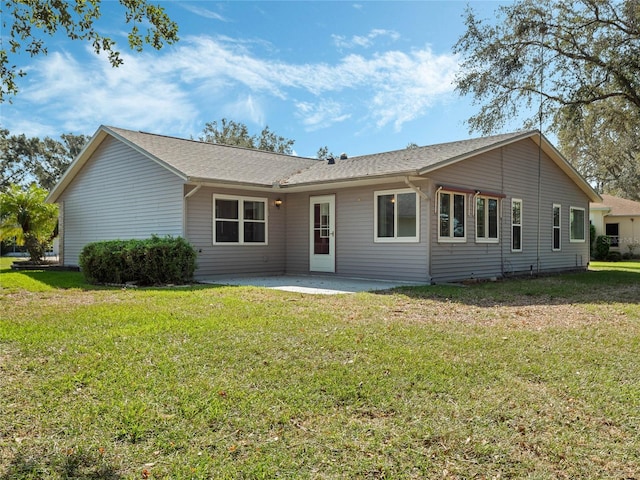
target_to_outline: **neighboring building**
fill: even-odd
[[[425,283],[586,268],[589,261],[589,202],[599,202],[600,196],[538,131],[520,132],[343,159],[328,162],[101,126],[47,198],[60,205],[60,256],[63,264],[76,266],[82,246],[92,241],[122,238],[145,238],[153,234],[186,237],[198,252],[197,277],[248,274],[302,274],[318,272],[343,276],[413,281]]]
[[[606,235],[610,237],[610,250],[622,253],[631,253],[640,254],[640,202],[625,199],[609,195],[602,194],[602,204],[590,204],[590,221],[595,226],[597,236]]]

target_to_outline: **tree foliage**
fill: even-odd
[[[15,237],[17,245],[25,245],[33,262],[41,262],[44,258],[47,243],[52,240],[57,221],[58,209],[57,205],[44,203],[49,192],[33,184],[26,189],[16,185],[9,186],[0,196],[0,240],[9,239]]]
[[[12,183],[27,186],[35,181],[40,187],[50,191],[55,185],[71,162],[80,152],[90,138],[84,135],[62,134],[59,141],[46,136],[43,140],[37,137],[30,138],[23,134],[11,136],[9,130],[0,129],[0,188],[3,189]]]
[[[243,123],[223,118],[220,122],[216,121],[206,123],[199,140],[204,142],[236,146],[240,147],[267,151],[285,154],[292,154],[295,141],[278,135],[271,131],[266,125],[259,135],[255,134],[251,135],[248,130],[248,127]]]
[[[335,158],[335,155],[329,150],[328,146],[324,146],[319,148],[316,154],[316,158],[320,160],[326,161],[330,158]]]
[[[564,141],[565,153],[581,155],[575,158],[569,157],[583,173],[590,173],[584,166],[589,165],[596,181],[604,188],[638,198],[640,192],[614,180],[621,177],[611,162],[630,159],[623,171],[633,171],[640,147],[637,138],[640,121],[640,2],[636,0],[518,0],[514,3],[499,7],[496,18],[489,21],[479,19],[471,8],[466,15],[466,32],[453,47],[463,58],[462,69],[456,80],[458,91],[463,95],[471,94],[481,110],[468,120],[470,128],[486,134],[501,129],[509,119],[522,119],[525,128],[530,128],[542,121]],[[568,141],[571,137],[582,140],[584,149]],[[614,123],[602,121],[602,118],[616,119]]]
[[[2,29],[7,38],[8,49],[3,46],[0,52],[0,75],[2,82],[0,89],[0,103],[18,92],[17,77],[24,76],[25,72],[13,64],[12,55],[23,51],[32,56],[48,53],[45,37],[50,37],[60,31],[64,33],[69,39],[89,42],[96,54],[106,52],[112,66],[117,67],[123,63],[115,41],[99,32],[96,23],[101,17],[101,0],[50,1],[46,0],[3,0]],[[141,51],[145,43],[159,49],[178,40],[178,27],[167,15],[161,6],[153,5],[146,0],[118,0],[124,10],[124,23],[131,26],[128,32],[128,44],[131,49]]]

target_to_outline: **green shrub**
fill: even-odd
[[[622,260],[622,256],[620,252],[615,251],[611,251],[606,255],[606,260],[612,262],[617,262]]]
[[[594,255],[594,258],[597,260],[602,261],[606,259],[609,252],[610,246],[610,240],[608,236],[604,235],[597,236]]]
[[[190,244],[182,238],[166,237],[162,238],[154,235],[150,239],[142,240],[116,240],[88,243],[81,252],[79,261],[82,272],[89,283],[113,283],[120,284],[131,282],[141,285],[182,284],[187,283],[192,280],[195,269],[196,252]]]
[[[593,257],[594,255],[595,244],[597,232],[596,234],[596,227],[592,224],[590,222],[590,245],[589,243],[590,256]]]

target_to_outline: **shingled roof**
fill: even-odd
[[[338,160],[333,164],[324,161],[251,149],[209,143],[111,127],[101,126],[52,191],[47,200],[54,203],[103,141],[110,136],[122,142],[176,174],[188,183],[226,183],[239,186],[265,188],[278,187],[289,188],[390,177],[423,175],[431,171],[514,142],[529,138],[537,143],[541,142],[541,147],[566,174],[594,201],[600,200],[597,194],[577,172],[538,131],[524,131],[445,143],[411,149],[405,149]]]
[[[343,160],[336,160],[335,166],[323,162],[312,166],[291,176],[281,183],[287,185],[297,185],[398,175],[417,175],[481,152],[488,149],[496,148],[504,143],[509,143],[517,139],[530,136],[536,132],[517,132],[427,146],[353,157]]]
[[[127,141],[130,145],[180,173],[186,179],[193,181],[221,181],[269,187],[283,178],[321,162],[315,160],[246,148],[209,143],[111,127],[104,127],[118,138]]]
[[[638,202],[622,198],[604,194],[601,195],[603,201],[601,205],[591,205],[591,209],[595,207],[601,210],[608,210],[607,216],[640,216],[640,202]]]

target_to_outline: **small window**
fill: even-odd
[[[559,251],[561,248],[561,205],[555,204],[553,206],[553,228],[552,251]]]
[[[605,233],[608,238],[609,236],[609,245],[612,247],[619,247],[619,223],[613,224],[605,224]]]
[[[498,206],[499,202],[497,198],[478,196],[476,199],[476,242],[491,242],[495,243],[499,241],[499,221]]]
[[[267,244],[266,211],[267,199],[213,196],[214,210],[214,234],[213,243]]]
[[[465,195],[457,193],[443,191],[439,193],[439,215],[438,240],[442,242],[466,242],[465,217]]]
[[[585,209],[576,207],[570,207],[570,242],[585,242]]]
[[[416,192],[409,189],[404,190],[375,192],[375,242],[415,242],[419,241],[418,230],[419,232],[419,204]]]
[[[514,252],[522,252],[522,200],[518,199],[512,199],[512,243],[511,250]]]

